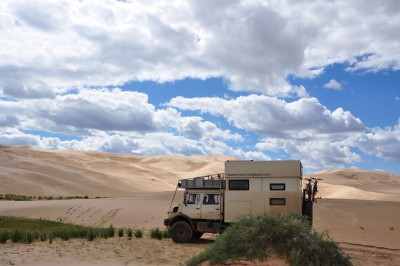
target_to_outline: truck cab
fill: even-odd
[[[217,220],[221,220],[221,207],[222,203],[221,200],[222,198],[219,191],[211,190],[196,190],[190,189],[185,191],[183,203],[180,205],[180,209],[181,213],[184,213],[194,219]]]

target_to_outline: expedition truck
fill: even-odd
[[[225,161],[225,173],[215,174],[179,180],[168,213],[168,218],[164,220],[164,225],[171,228],[171,236],[174,242],[179,243],[189,242],[193,238],[199,238],[205,233],[221,233],[240,216],[250,215],[255,216],[266,214],[276,215],[291,212],[296,212],[307,216],[312,224],[312,211],[315,194],[317,189],[315,180],[313,189],[311,178],[303,191],[302,186],[302,163],[296,159],[288,161]],[[178,189],[185,189],[182,203],[172,207],[176,193]]]

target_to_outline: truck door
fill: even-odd
[[[221,198],[219,193],[204,193],[204,195],[202,201],[202,205],[200,215],[201,219],[219,220],[221,216],[221,201],[220,203]]]
[[[184,203],[182,207],[182,213],[193,219],[198,219],[200,218],[201,200],[200,202],[201,197],[201,193],[195,192],[190,192],[186,191],[184,197]]]

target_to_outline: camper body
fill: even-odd
[[[166,226],[171,227],[172,239],[176,242],[187,242],[194,238],[198,238],[204,233],[222,233],[226,227],[235,222],[239,217],[248,215],[255,216],[267,214],[276,215],[291,212],[295,212],[308,215],[312,219],[312,201],[310,214],[310,204],[305,204],[302,188],[302,166],[300,161],[290,161],[226,161],[225,166],[225,173],[179,180],[177,188],[185,189],[183,202],[177,206],[171,207],[168,213],[168,218],[163,221]]]

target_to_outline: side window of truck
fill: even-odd
[[[189,193],[186,195],[185,202],[187,204],[198,204],[200,199],[200,194],[194,193]]]
[[[271,183],[270,186],[270,190],[286,190],[286,184],[284,183]]]
[[[249,180],[229,180],[229,190],[249,190]]]
[[[217,194],[205,194],[203,201],[203,204],[206,205],[218,205],[219,203],[219,195]]]

